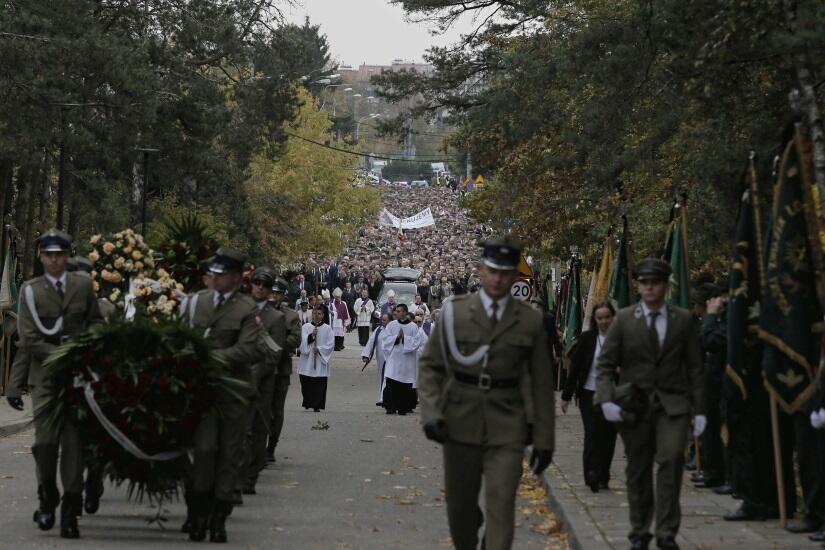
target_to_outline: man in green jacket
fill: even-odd
[[[429,439],[443,444],[445,486],[448,520],[454,546],[460,550],[477,548],[479,527],[484,524],[484,549],[503,550],[511,548],[513,537],[515,498],[522,471],[523,454],[532,434],[533,450],[529,466],[539,476],[551,462],[554,446],[553,362],[550,356],[540,313],[510,296],[510,290],[518,275],[517,268],[521,254],[521,247],[508,237],[490,238],[485,244],[481,269],[482,289],[477,294],[458,296],[444,302],[438,323],[419,362],[418,388],[424,432]],[[485,514],[479,509],[479,495],[483,477],[485,488]]]
[[[267,461],[271,463],[275,462],[274,452],[279,440],[284,421],[285,402],[290,384],[292,372],[292,358],[301,338],[301,325],[297,312],[290,307],[285,300],[288,284],[283,278],[278,277],[272,287],[272,297],[275,307],[286,316],[286,345],[275,374],[272,404],[272,416],[269,440],[267,448]]]
[[[271,428],[273,394],[276,372],[284,355],[292,356],[286,348],[286,315],[275,306],[274,302],[268,300],[275,280],[275,271],[267,267],[259,267],[251,275],[251,295],[259,309],[258,315],[262,328],[281,350],[277,352],[269,351],[261,362],[253,366],[253,376],[256,392],[255,397],[250,404],[250,421],[247,432],[246,457],[242,482],[244,494],[255,494],[255,486],[259,474],[266,466],[266,451],[267,435]]]
[[[641,303],[620,310],[607,335],[597,366],[597,388],[594,400],[608,421],[618,423],[627,454],[627,491],[630,509],[631,531],[629,535],[632,550],[647,549],[651,538],[649,531],[655,511],[657,546],[664,550],[679,549],[675,539],[680,525],[681,513],[679,500],[684,466],[684,456],[692,414],[694,418],[693,436],[699,437],[705,428],[704,374],[695,322],[690,311],[665,303],[671,271],[670,265],[662,260],[649,258],[639,262],[636,272]],[[653,461],[657,463],[655,506],[653,486]]]
[[[20,411],[24,407],[20,397],[27,384],[31,393],[34,410],[58,390],[43,371],[42,363],[58,346],[87,329],[90,325],[103,323],[90,277],[66,270],[71,247],[71,237],[62,231],[50,230],[38,239],[40,260],[46,273],[26,282],[21,289],[18,314],[18,327],[20,338],[20,349],[13,367],[13,383],[7,397],[10,405]],[[42,531],[51,529],[55,522],[55,508],[60,499],[57,483],[58,455],[64,493],[61,508],[60,536],[66,538],[79,538],[77,518],[81,513],[84,465],[79,430],[73,423],[64,419],[56,423],[48,423],[35,415],[35,439],[32,450],[37,466],[39,508],[34,515],[34,520]]]
[[[208,526],[211,542],[227,542],[225,523],[232,510],[233,491],[240,473],[237,450],[244,444],[247,404],[228,394],[217,394],[214,410],[202,420],[195,433],[193,475],[188,485],[187,496],[188,509],[187,524],[190,540],[202,541],[205,537]],[[210,263],[209,270],[212,274],[213,290],[204,290],[194,295],[189,302],[191,326],[202,332],[218,357],[225,363],[228,375],[249,383],[249,390],[245,392],[247,398],[251,398],[252,378],[251,365],[261,362],[262,354],[258,341],[260,330],[257,318],[259,310],[254,301],[239,291],[245,259],[243,253],[227,248],[219,248]]]

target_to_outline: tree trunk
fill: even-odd
[[[807,53],[803,50],[793,56],[793,63],[795,68],[799,89],[795,94],[798,97],[792,98],[792,103],[796,103],[804,115],[810,131],[810,137],[812,144],[814,178],[819,189],[821,214],[825,216],[825,132],[813,85],[809,59]],[[794,36],[797,31],[797,0],[785,0],[786,14],[789,31]]]
[[[9,159],[0,159],[0,281],[2,278],[6,263],[6,253],[8,245],[9,233],[6,227],[9,220],[7,220],[7,213],[11,211],[11,207],[13,194],[13,162]]]

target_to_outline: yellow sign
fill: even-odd
[[[522,255],[519,262],[518,269],[520,277],[525,278],[531,279],[534,277],[534,273],[532,269],[527,262],[524,256]]]
[[[485,181],[482,175],[478,175],[473,184],[477,187],[483,187],[485,183]]]

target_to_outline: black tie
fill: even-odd
[[[221,307],[225,300],[225,298],[223,294],[219,294],[218,297],[217,304],[215,309],[219,309]]]
[[[497,324],[498,320],[497,312],[498,310],[498,303],[494,301],[491,306],[491,312],[492,310],[491,317],[490,317],[493,328],[495,328]]]
[[[64,296],[63,284],[61,280],[57,280],[55,284],[56,289],[62,299]]]
[[[655,353],[657,357],[660,349],[660,342],[658,332],[656,326],[656,320],[660,313],[659,311],[652,311],[649,313],[650,319],[650,323],[648,328],[649,332],[649,337]]]

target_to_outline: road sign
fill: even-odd
[[[485,183],[484,177],[482,175],[478,175],[476,179],[475,180],[474,185],[477,187],[483,187]]]
[[[532,287],[527,280],[520,279],[515,282],[511,288],[511,296],[522,301],[529,301],[532,295]]]

